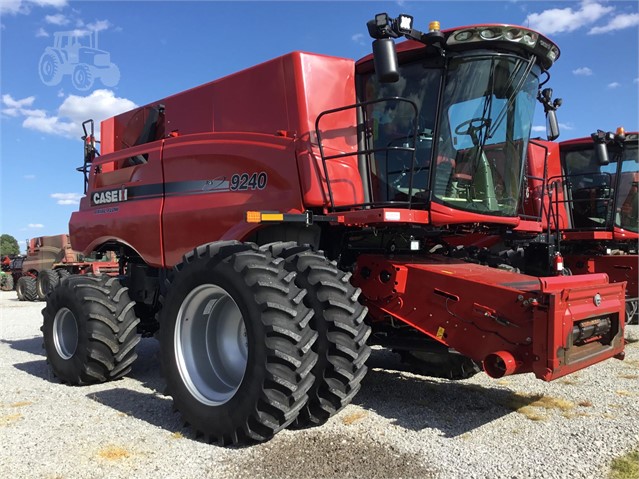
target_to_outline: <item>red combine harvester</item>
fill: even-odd
[[[639,258],[637,254],[639,237],[639,225],[638,214],[639,198],[637,193],[639,182],[638,133],[626,133],[620,127],[615,133],[599,131],[591,136],[557,143],[540,141],[531,142],[528,158],[529,169],[533,176],[545,175],[548,179],[543,202],[542,223],[557,251],[563,267],[563,274],[606,273],[614,283],[627,282],[626,321],[637,320]],[[526,211],[541,212],[540,194],[530,196]]]
[[[73,274],[93,274],[93,275],[118,273],[119,265],[114,256],[108,257],[98,253],[99,259],[93,254],[87,257],[73,250],[67,233],[58,235],[37,237],[30,239],[27,243],[27,256],[13,262],[11,271],[15,281],[17,296],[20,301],[29,301],[44,300],[49,292],[58,285],[61,280]]]
[[[197,433],[222,445],[266,440],[285,427],[321,424],[352,400],[364,378],[370,343],[400,350],[457,378],[474,374],[479,364],[492,377],[531,372],[547,382],[612,357],[622,357],[625,283],[610,284],[605,274],[542,278],[477,264],[473,257],[459,257],[441,240],[444,236],[486,233],[504,235],[522,223],[517,213],[535,100],[543,102],[554,139],[557,122],[550,90],[539,91],[560,51],[552,42],[529,28],[506,25],[477,25],[441,31],[434,21],[426,34],[412,28],[412,17],[378,15],[368,25],[375,54],[358,61],[296,52],[108,119],[101,126],[101,156],[96,153],[92,121],[85,122],[85,196],[69,224],[74,246],[85,252],[116,251],[120,260],[119,278],[70,277],[48,296],[43,327],[46,354],[55,374],[65,383],[86,384],[118,378],[130,371],[139,335],[159,334],[163,372],[176,408]],[[409,38],[395,49],[394,38]]]

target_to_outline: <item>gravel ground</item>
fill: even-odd
[[[111,383],[85,387],[67,387],[53,378],[46,365],[40,332],[42,303],[18,303],[14,292],[1,292],[0,303],[0,478],[45,478],[297,478],[598,478],[606,477],[611,459],[639,447],[639,341],[628,345],[625,361],[610,360],[552,383],[544,383],[529,375],[493,380],[482,374],[461,382],[430,379],[406,373],[395,355],[377,349],[370,359],[370,371],[355,402],[322,427],[298,431],[283,431],[268,443],[246,448],[223,449],[194,440],[171,408],[171,399],[162,394],[163,382],[158,372],[159,345],[152,338],[141,341],[138,360],[130,377]],[[627,335],[630,340],[639,340],[639,326],[629,326]]]

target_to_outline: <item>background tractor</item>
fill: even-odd
[[[96,79],[100,79],[103,85],[109,87],[115,86],[119,82],[120,76],[119,67],[111,62],[110,53],[102,50],[98,49],[98,32],[86,32],[86,34],[79,34],[73,31],[67,32],[55,32],[53,46],[47,47],[39,62],[39,75],[45,85],[50,86],[60,84],[64,75],[71,75],[72,85],[80,91],[87,91],[93,86]]]
[[[69,223],[73,245],[85,254],[116,252],[120,262],[119,276],[72,275],[47,296],[42,328],[48,361],[59,380],[76,386],[116,379],[130,372],[140,335],[159,337],[163,373],[176,408],[197,434],[221,445],[266,441],[283,428],[320,425],[348,404],[360,389],[372,343],[401,352],[442,377],[465,378],[482,369],[492,377],[531,372],[546,382],[612,357],[623,358],[625,283],[610,284],[605,274],[545,277],[520,273],[502,262],[482,265],[473,254],[447,246],[454,239],[477,235],[507,236],[523,222],[518,213],[534,107],[539,97],[548,116],[549,138],[557,138],[556,105],[549,90],[539,91],[560,51],[551,40],[528,28],[509,25],[479,25],[442,30],[434,21],[426,33],[413,29],[413,17],[380,14],[368,23],[374,54],[357,61],[297,51],[105,120],[101,125],[101,153],[96,152],[92,120],[84,123],[84,196]]]
[[[27,241],[27,256],[15,259],[10,266],[12,275],[15,281],[15,287],[19,301],[28,301],[45,300],[47,295],[64,279],[73,274],[118,274],[118,263],[112,253],[108,255],[98,255],[100,260],[94,255],[86,257],[72,249],[68,234],[38,237]]]

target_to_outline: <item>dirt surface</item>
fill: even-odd
[[[130,377],[110,383],[85,387],[66,387],[50,374],[43,352],[40,329],[43,304],[18,302],[13,291],[0,293],[0,477],[61,479],[68,478],[339,478],[605,478],[611,460],[639,446],[639,343],[628,344],[626,361],[610,360],[549,384],[526,375],[493,380],[482,373],[469,380],[454,382],[417,376],[405,371],[397,355],[376,349],[369,362],[370,371],[353,403],[322,427],[280,433],[270,442],[250,447],[224,449],[195,440],[172,409],[172,400],[162,394],[164,383],[159,374],[159,346],[153,338],[140,342],[139,356]],[[629,339],[639,339],[639,325],[628,328]]]

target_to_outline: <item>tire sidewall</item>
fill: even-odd
[[[83,318],[86,314],[83,302],[74,293],[74,289],[67,287],[61,287],[56,289],[48,296],[43,323],[43,329],[44,345],[48,361],[55,373],[62,381],[77,384],[81,375],[83,366],[87,362],[88,340],[87,320]],[[76,350],[68,360],[60,356],[55,346],[54,331],[54,325],[56,312],[63,308],[69,309],[74,314],[78,332],[78,342]]]
[[[219,429],[223,423],[230,434],[237,427],[238,423],[255,411],[255,399],[261,396],[266,373],[266,347],[264,341],[266,334],[265,329],[261,321],[261,312],[249,286],[244,280],[242,274],[237,272],[226,260],[213,265],[205,261],[197,261],[186,266],[176,277],[168,294],[161,314],[160,331],[160,343],[164,364],[164,374],[173,397],[188,422],[192,423],[197,420],[203,430]],[[180,307],[188,294],[195,288],[205,284],[211,284],[221,287],[232,297],[242,314],[247,333],[248,347],[248,356],[245,374],[237,391],[226,403],[214,406],[206,405],[195,399],[185,386],[176,362],[174,339],[176,323]],[[187,410],[192,416],[186,416]]]

